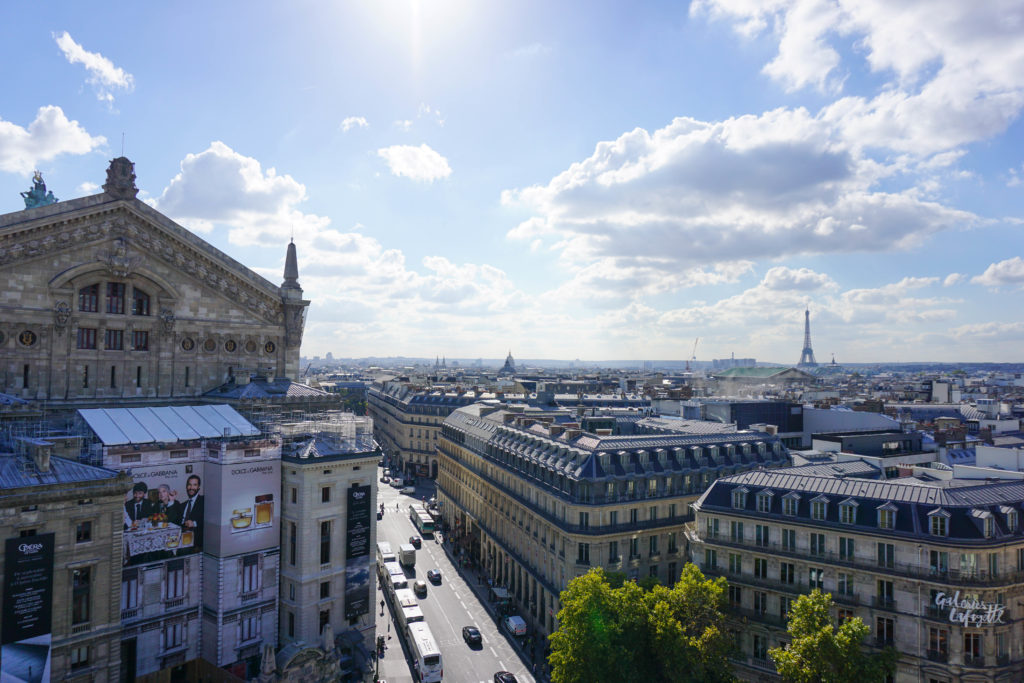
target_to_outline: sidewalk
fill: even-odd
[[[502,634],[500,619],[495,606],[488,598],[489,584],[484,570],[461,565],[459,559],[453,554],[453,545],[449,540],[447,534],[442,533],[442,546],[454,566],[470,589],[476,596]],[[543,660],[543,651],[538,642],[534,644],[533,653],[529,652],[525,643],[514,637],[508,637],[510,642],[524,665],[526,671],[532,671],[535,663],[538,671],[533,674],[533,679],[539,683],[548,683],[549,679],[546,674],[540,674],[546,664]]]

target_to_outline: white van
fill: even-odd
[[[524,619],[515,615],[505,617],[502,621],[502,624],[504,628],[509,634],[518,637],[527,635],[527,626]]]

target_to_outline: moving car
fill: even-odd
[[[494,683],[518,683],[515,675],[510,672],[506,671],[499,671],[494,674]]]
[[[410,495],[415,495],[416,491],[415,487],[411,486],[406,486],[400,489],[400,493]]]
[[[427,575],[428,580],[438,585],[441,581],[441,571],[437,568],[428,570]]]
[[[422,542],[420,536],[411,536],[409,539],[409,543],[417,549],[421,549],[421,544]]]
[[[467,644],[472,645],[482,645],[482,637],[478,627],[472,626],[466,626],[462,628],[462,635]]]
[[[416,595],[420,597],[425,597],[427,593],[427,586],[426,582],[421,579],[414,582],[413,589]]]

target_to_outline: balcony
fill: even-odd
[[[164,607],[167,609],[171,609],[179,607],[185,604],[185,597],[178,597],[176,598],[166,598],[164,601]]]
[[[129,608],[121,610],[121,620],[126,621],[137,617],[140,611],[140,608],[137,607],[133,608]]]
[[[872,599],[872,606],[876,608],[891,611],[896,611],[897,607],[895,599],[887,596],[874,596]]]
[[[894,639],[890,636],[891,637],[881,636],[877,636],[874,642],[876,647],[882,648],[894,646]]]
[[[740,607],[730,606],[727,611],[728,615],[741,622],[754,621],[759,623],[786,629],[787,621],[776,614],[771,614],[757,610],[744,608]]]
[[[73,624],[71,628],[71,634],[78,634],[88,632],[92,627],[90,622],[84,622],[86,623]]]
[[[963,656],[963,665],[970,667],[985,667],[985,659],[984,655],[970,655],[965,653]]]
[[[833,601],[838,604],[853,606],[859,606],[861,603],[860,596],[854,593],[843,593],[833,592],[832,595]]]
[[[931,661],[941,663],[948,663],[949,657],[947,650],[933,650],[929,649],[927,652],[927,658]]]

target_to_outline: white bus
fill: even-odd
[[[420,607],[417,599],[413,591],[409,589],[398,589],[393,592],[394,605],[399,624],[403,630],[407,629],[408,625],[412,623],[424,621],[424,616]]]
[[[419,680],[423,683],[436,683],[441,681],[443,676],[443,665],[440,651],[429,628],[425,622],[417,622],[408,625],[409,645],[413,660],[413,667]]]
[[[397,559],[388,542],[381,541],[377,543],[377,563],[378,569],[383,579],[383,563],[396,561]]]
[[[428,537],[433,535],[435,528],[434,519],[426,511],[423,507],[417,504],[409,505],[409,511],[410,519],[421,536]]]
[[[408,588],[408,582],[403,570],[397,562],[392,561],[384,563],[384,571],[388,573],[387,584],[390,591],[404,588]]]

